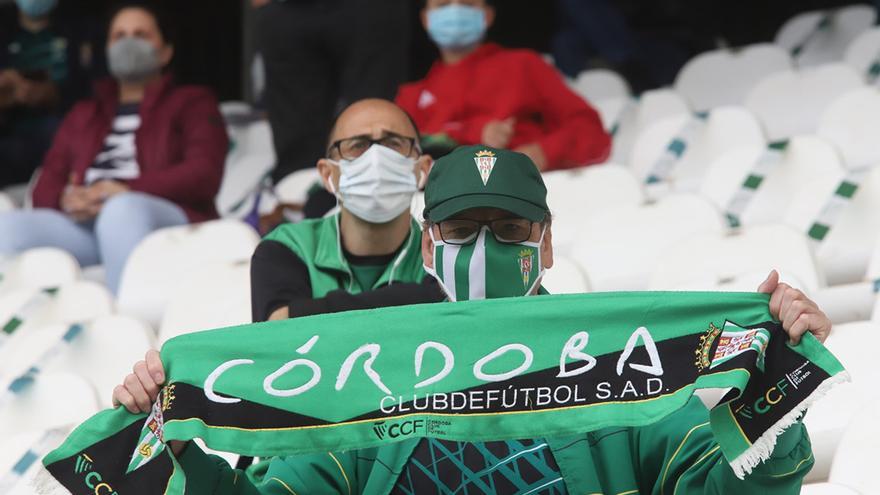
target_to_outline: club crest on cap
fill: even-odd
[[[487,150],[483,150],[476,153],[474,159],[484,185],[486,185],[493,170],[497,159],[494,152]]]

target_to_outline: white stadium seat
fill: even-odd
[[[310,190],[315,186],[322,187],[321,178],[316,167],[311,167],[290,173],[276,184],[271,194],[271,200],[262,202],[260,210],[262,214],[270,213],[280,204],[283,208],[283,213],[286,220],[294,223],[304,219],[303,209],[308,199]]]
[[[707,111],[724,105],[742,105],[749,91],[760,81],[771,74],[793,68],[790,55],[777,45],[762,43],[735,49],[722,49],[703,53],[689,60],[677,75],[674,87],[685,99],[694,111]]]
[[[75,334],[71,340],[65,343],[62,338],[69,335],[72,325],[67,323],[52,323],[48,324],[23,326],[13,334],[0,350],[3,366],[0,370],[0,391],[5,391],[6,385],[16,378],[24,375],[32,366],[36,366],[41,374],[48,369],[53,369],[57,371],[69,371],[55,368],[58,362],[62,361],[67,348],[85,333],[88,322],[80,326],[79,333]],[[128,363],[129,368],[135,361]]]
[[[0,280],[0,291],[19,288],[28,288],[32,289],[56,287],[76,280],[80,275],[80,268],[75,258],[65,251],[53,248],[35,248],[20,254],[12,260],[4,267],[2,280]]]
[[[817,261],[825,273],[829,284],[853,283],[863,281],[880,231],[880,167],[874,166],[862,181],[855,195],[842,209],[838,219],[816,250]],[[821,208],[827,196],[811,196],[807,190],[798,194],[790,208],[788,223],[802,225],[806,224],[800,219],[809,217]],[[807,213],[796,220],[795,212]],[[822,201],[817,201],[816,197],[822,197]]]
[[[821,483],[812,483],[804,484],[800,492],[800,495],[863,495],[863,494],[846,486],[832,483],[823,482]]]
[[[159,327],[159,343],[161,344],[173,337],[186,333],[251,323],[250,288],[250,265],[248,260],[243,261],[221,262],[206,264],[182,277],[172,291],[172,295]]]
[[[548,202],[553,218],[553,240],[555,251],[561,254],[570,252],[585,217],[603,213],[610,208],[641,206],[645,199],[641,185],[626,167],[613,164],[602,164],[579,169],[544,173],[543,178],[548,189]]]
[[[745,107],[729,106],[715,109],[688,142],[684,154],[679,158],[667,179],[678,191],[693,191],[697,190],[709,163],[727,151],[740,146],[763,146],[765,141],[760,123]],[[637,178],[644,181],[651,172],[654,165],[664,152],[671,141],[678,136],[683,127],[695,117],[687,115],[678,115],[665,118],[645,127],[634,144],[630,157],[630,167]]]
[[[568,257],[554,254],[554,264],[552,268],[547,271],[541,283],[543,287],[552,294],[568,294],[585,293],[590,291],[589,283],[586,275],[578,264]]]
[[[32,199],[29,196],[31,192],[30,184],[26,183],[20,183],[3,188],[2,193],[5,197],[5,200],[9,200],[13,209],[23,208],[27,205],[31,206]]]
[[[78,424],[97,412],[99,408],[94,388],[83,378],[71,373],[47,373],[39,376],[35,381],[12,400],[0,408],[0,437],[6,438],[15,432],[34,431],[44,431],[48,429]]]
[[[880,237],[877,237],[874,242],[874,247],[871,256],[866,275],[866,280],[872,281],[876,280],[880,280]]]
[[[835,9],[806,12],[796,15],[786,22],[778,32],[775,41],[780,46],[790,51],[801,48],[795,59],[800,66],[814,66],[841,60],[847,48],[854,39],[874,25],[877,15],[875,6],[859,4]]]
[[[851,170],[880,163],[880,154],[876,145],[876,137],[880,132],[880,93],[871,88],[859,88],[836,100],[830,105],[819,126],[819,136],[800,136],[793,138],[781,162],[772,167],[741,218],[745,225],[781,221],[807,233],[841,182]],[[880,171],[875,168],[862,179],[856,195],[842,208],[828,235],[817,247],[817,260],[831,285],[861,281],[876,237],[880,232]],[[763,150],[754,147],[735,150],[725,154],[711,164],[701,187],[702,193],[724,209],[739,188]]]
[[[4,192],[0,192],[0,213],[13,210],[17,207],[16,206],[14,200],[9,195]]]
[[[60,495],[69,493],[59,485],[46,486],[43,482],[48,474],[40,461],[42,456],[61,445],[75,425],[43,431],[36,430],[16,431],[4,437],[3,449],[0,449],[0,474],[0,493],[7,495]],[[22,475],[13,477],[13,468],[20,469],[22,461],[31,463]],[[28,454],[38,454],[36,458],[27,458]]]
[[[819,123],[817,134],[837,146],[848,169],[861,168],[880,164],[880,146],[876,146],[880,135],[880,90],[875,87],[866,87],[853,90],[840,96],[829,105]]]
[[[854,68],[858,73],[866,77],[870,75],[871,68],[876,62],[880,61],[880,27],[875,27],[865,31],[861,34],[849,45],[844,56],[844,61]]]
[[[713,290],[717,289],[754,291],[773,268],[779,270],[783,280],[802,289],[809,294],[823,285],[815,264],[808,242],[803,234],[785,225],[766,225],[743,229],[735,234],[716,233],[691,236],[669,246],[660,256],[650,284],[651,290]]]
[[[601,120],[606,131],[610,133],[614,131],[615,126],[624,113],[630,112],[638,106],[637,101],[631,97],[621,97],[619,98],[610,98],[595,100],[589,102],[598,112]]]
[[[666,248],[681,240],[708,233],[720,233],[724,227],[719,213],[709,202],[695,195],[677,194],[669,196],[654,204],[637,207],[606,208],[602,213],[585,218],[578,230],[576,244],[570,255],[585,271],[594,291],[630,290],[643,290],[648,287],[651,274],[656,270],[660,255]]]
[[[218,262],[248,261],[260,239],[256,232],[248,225],[234,220],[221,220],[159,230],[146,237],[131,254],[124,270],[117,301],[117,306],[119,313],[133,316],[157,327],[166,306],[172,297],[173,289],[192,272],[203,266]]]
[[[412,216],[417,222],[422,223],[424,220],[423,216],[424,206],[425,208],[424,193],[422,192],[417,192],[413,197],[410,208],[410,212]]]
[[[835,325],[839,324],[870,320],[872,311],[875,304],[876,296],[871,282],[859,282],[848,284],[840,284],[826,287],[809,295]]]
[[[260,120],[248,125],[246,137],[246,148],[249,154],[256,154],[272,156],[274,160],[275,154],[271,127],[268,120]]]
[[[224,101],[219,104],[221,115],[227,120],[252,114],[254,110],[248,102],[231,100],[229,101]]]
[[[48,305],[48,298],[44,296],[41,300],[37,294],[38,290],[25,288],[17,288],[3,291],[0,295],[0,325],[5,325],[14,317],[28,316],[20,313],[26,313],[25,306],[27,305],[34,310],[39,310],[41,306]],[[0,348],[1,353],[3,348]]]
[[[235,216],[242,217],[241,212],[250,210],[240,207],[243,201],[247,201],[260,187],[264,179],[275,167],[276,158],[272,144],[271,128],[266,120],[259,120],[244,126],[233,126],[230,135],[233,142],[233,147],[226,159],[224,177],[215,202],[218,210],[222,216],[226,216],[239,213]]]
[[[592,69],[581,72],[572,82],[571,80],[569,84],[572,89],[590,103],[602,100],[616,98],[627,98],[631,96],[630,87],[626,80],[616,72],[606,69]]]
[[[72,372],[87,379],[96,390],[101,407],[110,407],[113,390],[132,369],[132,365],[143,358],[148,349],[155,347],[155,334],[147,324],[129,317],[112,315],[102,317],[84,325],[83,330],[71,343],[64,353],[60,354],[56,361],[47,367],[47,372],[56,371]]]
[[[772,166],[741,217],[743,226],[786,221],[806,234],[809,222],[813,220],[812,216],[806,221],[797,221],[797,214],[804,216],[805,205],[795,203],[796,199],[807,198],[812,200],[812,208],[822,207],[815,198],[829,198],[845,173],[838,154],[831,144],[815,136],[799,136],[792,139],[782,157],[782,161]],[[700,188],[700,193],[724,210],[741,186],[764,151],[763,147],[753,146],[734,149],[724,154],[710,164]]]
[[[38,290],[25,288],[4,292],[0,299],[0,326],[5,325],[11,318],[16,317],[23,321],[4,346],[0,347],[0,362],[5,363],[0,369],[0,375],[12,371],[12,363],[21,360],[28,364],[50,345],[58,340],[70,324],[88,322],[97,318],[111,314],[113,309],[112,297],[104,286],[89,281],[75,281],[61,286],[54,297],[40,295]],[[55,329],[43,333],[46,326]]]
[[[865,403],[849,423],[843,436],[840,440],[831,467],[829,479],[833,483],[853,488],[857,493],[870,494],[880,493],[880,478],[876,469],[876,461],[880,456],[880,425],[877,420],[880,409],[880,397],[876,397],[873,402]]]
[[[780,72],[767,77],[755,86],[746,97],[745,105],[756,115],[763,125],[768,141],[776,141],[800,134],[814,133],[827,107],[839,96],[863,85],[863,78],[847,65],[840,63],[828,65]]]
[[[628,163],[630,151],[635,141],[642,130],[651,124],[664,118],[679,115],[689,115],[691,111],[682,96],[670,89],[659,89],[657,90],[647,91],[641,95],[637,102],[626,106],[619,116],[617,124],[619,128],[614,137],[612,154],[608,162],[619,163]]]
[[[865,278],[871,285],[874,292],[874,298],[873,311],[870,320],[880,324],[880,236],[879,236],[875,241],[870,263],[869,264]]]
[[[60,286],[57,294],[47,306],[45,310],[36,315],[34,320],[40,324],[61,322],[66,323],[83,322],[90,321],[96,318],[111,314],[114,308],[113,299],[106,286],[90,281],[81,280]]]
[[[804,421],[810,434],[817,464],[808,477],[812,480],[827,480],[830,467],[842,435],[857,412],[863,409],[880,397],[876,384],[880,377],[880,371],[877,367],[871,350],[880,347],[880,325],[868,322],[860,322],[835,326],[826,343],[826,347],[834,354],[847,370],[853,382],[840,384],[830,390],[825,397],[815,403],[809,410]]]
[[[316,166],[305,169],[296,171],[284,177],[275,187],[275,193],[279,201],[286,204],[305,204],[309,191],[316,183],[320,184],[321,178]]]

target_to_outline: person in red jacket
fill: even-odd
[[[401,86],[396,102],[409,113],[426,136],[425,149],[435,153],[434,146],[451,149],[458,145],[484,144],[492,147],[514,149],[528,155],[541,170],[566,169],[604,161],[609,155],[611,145],[610,136],[605,132],[597,112],[567,87],[559,74],[536,53],[530,50],[508,49],[482,40],[496,13],[486,0],[427,0],[422,13],[422,21],[429,35],[440,49],[441,58],[423,80]]]
[[[156,229],[217,218],[213,200],[219,190],[228,143],[225,127],[215,99],[206,88],[173,85],[171,76],[162,72],[173,56],[173,47],[167,40],[156,12],[145,6],[132,4],[117,11],[112,19],[108,35],[107,58],[113,79],[96,83],[94,98],[77,103],[66,116],[44,160],[33,194],[34,210],[9,212],[0,216],[0,255],[8,255],[34,247],[49,246],[69,250],[83,266],[104,263],[109,288],[116,293],[123,267],[129,254],[143,238]]]

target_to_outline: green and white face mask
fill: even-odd
[[[426,271],[438,280],[442,288],[451,301],[458,301],[531,295],[544,274],[540,252],[545,230],[542,230],[540,241],[508,244],[498,242],[487,226],[483,226],[474,242],[464,246],[445,243],[434,238],[433,229],[429,229],[434,248],[434,269],[423,267]]]

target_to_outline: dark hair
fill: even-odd
[[[170,18],[165,11],[154,2],[143,0],[125,0],[115,3],[112,7],[109,12],[106,25],[109,27],[120,12],[127,9],[139,9],[144,11],[151,15],[154,19],[158,29],[166,45],[175,45],[176,32]]]
[[[334,118],[331,126],[329,129],[326,145],[328,149],[333,143],[333,135],[337,126],[340,117],[348,108],[363,100],[357,100],[348,105],[336,114]],[[421,134],[417,125],[413,117],[404,109],[392,101],[390,100],[385,100],[392,104],[404,113],[415,132],[416,144],[420,146],[421,140]],[[373,97],[368,99],[374,99]]]

